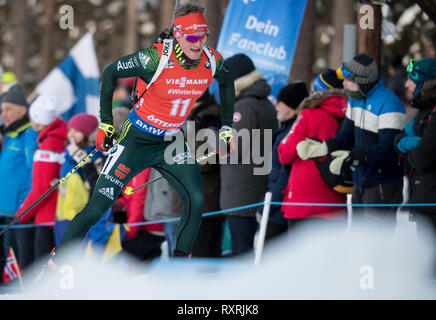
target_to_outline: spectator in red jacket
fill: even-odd
[[[346,199],[344,195],[333,190],[324,182],[314,160],[302,160],[298,155],[296,147],[299,142],[304,141],[308,136],[324,140],[334,137],[341,121],[345,116],[347,104],[347,98],[341,82],[334,70],[329,69],[317,77],[313,84],[313,93],[302,101],[299,107],[299,114],[292,127],[278,148],[279,160],[283,165],[293,164],[287,187],[284,191],[284,202],[305,203],[345,203]],[[291,206],[283,205],[282,210],[285,218],[289,219],[289,227],[307,219],[331,219],[343,217],[344,212],[341,208],[325,206]]]
[[[57,100],[54,96],[40,95],[31,105],[29,111],[29,115],[33,129],[38,132],[38,148],[34,154],[33,163],[32,186],[30,191],[17,213],[19,215],[30,206],[43,194],[58,181],[60,173],[60,169],[64,159],[64,152],[66,144],[67,130],[67,123],[58,117],[56,111],[59,109]],[[20,239],[19,244],[20,250],[26,251],[30,262],[50,253],[54,246],[54,240],[53,225],[55,220],[58,191],[54,190],[21,218],[20,223],[33,223],[42,226],[35,228],[30,228],[26,237]]]

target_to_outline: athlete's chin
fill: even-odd
[[[201,50],[190,50],[189,54],[186,55],[192,60],[198,60],[201,56]]]

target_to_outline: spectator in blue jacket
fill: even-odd
[[[0,102],[1,114],[4,124],[1,129],[4,139],[3,145],[0,153],[0,224],[8,223],[21,205],[30,190],[31,183],[33,156],[33,152],[37,145],[37,133],[31,127],[28,115],[28,104],[25,97],[25,93],[22,87],[18,85],[14,85],[5,93],[4,93]],[[20,265],[21,255],[18,251],[15,244],[17,236],[26,230],[16,230],[10,229],[5,234],[2,243],[6,253],[12,245]]]
[[[340,171],[343,166],[352,166],[354,186],[352,197],[352,204],[397,204],[402,202],[403,178],[403,168],[394,149],[394,138],[404,128],[405,116],[405,109],[400,99],[384,85],[383,81],[379,76],[378,68],[374,60],[366,54],[359,54],[350,61],[343,63],[341,70],[344,78],[343,84],[349,97],[345,120],[344,120],[338,133],[335,137],[324,142],[310,139],[306,139],[299,148],[299,156],[304,159],[322,156],[337,150],[345,150],[350,151],[341,153],[334,165],[338,167],[334,171]],[[390,230],[394,231],[396,224],[396,207],[389,207],[365,208],[363,209],[353,208],[353,221],[360,220],[370,222],[383,222]]]
[[[268,191],[272,193],[271,201],[276,202],[282,202],[284,196],[283,191],[287,185],[290,172],[290,165],[286,166],[279,163],[277,150],[280,143],[289,131],[297,118],[297,109],[301,102],[308,96],[308,92],[306,84],[301,81],[297,81],[288,84],[280,90],[275,106],[277,112],[277,116],[280,126],[274,134],[273,138],[272,155],[272,168],[268,178]],[[279,205],[270,206],[268,223],[265,236],[265,240],[269,240],[287,231],[288,227],[288,220],[284,218]],[[258,212],[262,215],[263,207],[261,207]]]

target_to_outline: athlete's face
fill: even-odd
[[[195,34],[185,35],[182,36],[177,39],[180,47],[183,51],[191,60],[195,60],[199,59],[201,55],[203,50],[203,46],[206,40],[207,37],[208,36],[202,33],[193,33]]]

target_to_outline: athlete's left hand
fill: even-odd
[[[220,158],[224,158],[230,155],[230,154],[235,148],[235,144],[233,136],[232,130],[233,129],[228,126],[222,126],[219,132],[219,136],[220,148],[222,145],[225,149],[225,151],[223,150],[219,152],[220,156]]]

